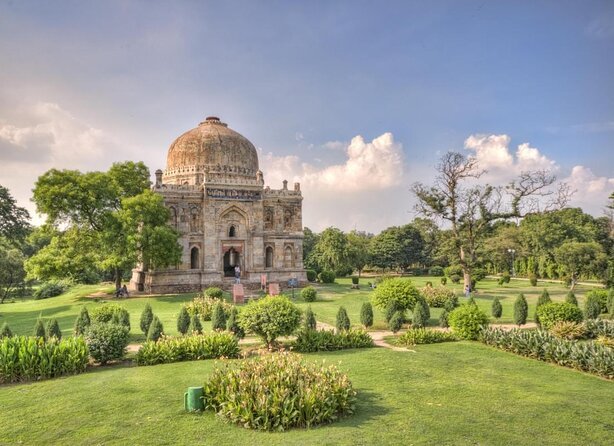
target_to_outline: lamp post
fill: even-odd
[[[512,264],[512,277],[516,276],[515,275],[514,261],[514,257],[516,250],[511,248],[506,251],[511,254]]]

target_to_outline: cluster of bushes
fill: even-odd
[[[344,349],[373,347],[374,343],[370,335],[364,329],[351,329],[336,332],[332,330],[328,331],[324,330],[319,331],[311,329],[302,329],[297,334],[296,340],[292,342],[291,346],[293,350],[304,353],[322,351],[331,351]]]
[[[212,317],[214,308],[218,304],[220,304],[226,316],[229,317],[233,306],[232,304],[225,301],[226,300],[205,296],[201,296],[199,295],[190,302],[184,305],[191,316],[196,314],[204,321],[210,321]]]
[[[34,328],[33,332],[33,336],[37,338],[41,338],[46,341],[55,338],[59,340],[62,337],[60,328],[58,323],[56,319],[50,319],[45,324],[44,320],[39,317],[36,322]],[[12,336],[11,330],[5,322],[5,326],[2,330],[5,336]]]
[[[336,275],[334,271],[329,271],[325,270],[325,271],[320,272],[317,277],[318,277],[318,281],[322,283],[334,283],[335,281]]]
[[[123,306],[116,304],[105,304],[98,307],[93,310],[90,317],[93,324],[100,323],[112,323],[123,326],[130,330],[131,327],[130,322],[130,316],[127,310]]]
[[[610,290],[600,289],[593,289],[586,294],[585,311],[588,319],[598,318],[599,314],[609,312],[611,315],[614,311],[614,289]]]
[[[307,286],[301,290],[301,297],[307,302],[313,302],[316,300],[317,296],[317,292],[315,288],[311,286]]]
[[[509,331],[496,328],[490,328],[482,332],[481,339],[484,343],[513,353],[585,371],[610,379],[614,378],[614,353],[611,348],[592,342],[579,342],[560,339],[545,331],[539,330],[522,330],[516,329]]]
[[[156,341],[148,341],[141,347],[137,353],[136,358],[137,365],[152,365],[185,361],[210,359],[221,358],[234,358],[238,356],[239,352],[238,339],[229,332],[209,332],[211,333],[201,334],[194,333],[190,335],[178,337],[162,337]]]
[[[227,421],[247,428],[271,431],[281,431],[294,427],[309,428],[320,424],[333,422],[342,416],[354,413],[356,397],[351,381],[333,365],[327,366],[304,362],[299,355],[283,352],[234,363],[225,363],[214,371],[204,387],[204,397],[205,409],[213,411]]]
[[[565,302],[551,302],[538,306],[536,311],[539,322],[544,329],[549,330],[556,324],[562,322],[581,323],[584,317],[582,311],[575,305]]]
[[[426,344],[446,342],[456,341],[457,339],[455,335],[449,332],[436,330],[425,328],[411,328],[396,339],[396,344],[402,346],[411,346],[419,344]]]
[[[46,341],[42,338],[19,336],[0,338],[0,383],[6,383],[46,379],[64,375],[78,374],[84,372],[88,363],[88,348],[82,337],[71,337],[63,339],[52,338]]]
[[[421,289],[421,294],[426,301],[430,307],[444,307],[445,302],[449,299],[455,297],[455,293],[452,289],[444,287],[445,286],[437,287],[427,286]]]
[[[444,269],[440,266],[432,266],[428,271],[429,276],[435,276],[437,277],[444,276]]]
[[[61,280],[54,280],[42,284],[33,292],[33,296],[36,300],[49,298],[57,296],[62,294],[68,290],[72,286],[72,282]]]
[[[119,360],[124,357],[129,340],[129,329],[125,326],[111,322],[109,323],[93,323],[87,329],[84,336],[86,342],[89,349],[90,356],[97,362],[104,364],[113,360]]]
[[[206,289],[205,289],[202,296],[215,299],[223,299],[223,290],[217,287],[210,287]]]

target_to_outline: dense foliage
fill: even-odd
[[[300,291],[301,298],[307,302],[313,302],[316,300],[317,296],[317,292],[315,288],[311,286],[307,286]]]
[[[330,284],[335,282],[336,275],[334,271],[326,270],[324,270],[318,274],[318,280],[322,283]]]
[[[80,311],[79,315],[75,321],[74,328],[74,333],[76,336],[83,335],[88,327],[90,326],[91,322],[88,310],[84,305]]]
[[[137,353],[136,358],[137,365],[152,365],[195,360],[199,360],[221,358],[233,358],[237,357],[239,353],[238,338],[227,332],[211,332],[204,334],[193,334],[177,337],[162,337],[156,341],[148,341],[144,343]]]
[[[544,329],[548,330],[555,324],[562,321],[580,323],[583,319],[583,313],[578,307],[572,304],[564,302],[552,302],[543,305],[537,308],[537,312],[541,325]]]
[[[164,331],[163,325],[158,316],[154,316],[154,317],[148,331],[147,336],[147,341],[156,341],[163,335]]]
[[[189,329],[190,323],[190,316],[185,306],[182,306],[180,310],[179,314],[177,318],[177,329],[179,333],[183,334],[187,334]]]
[[[33,295],[34,299],[44,299],[61,295],[62,294],[69,289],[71,285],[69,281],[59,280],[51,280],[53,281],[46,282],[42,284],[34,291]]]
[[[103,364],[113,360],[120,360],[124,357],[129,340],[129,329],[122,325],[111,323],[97,322],[99,323],[92,323],[85,332],[85,341],[89,349],[90,356],[97,362]]]
[[[384,311],[390,307],[394,307],[395,311],[399,310],[403,311],[409,309],[413,310],[416,303],[420,298],[420,294],[418,290],[409,279],[397,278],[391,278],[380,283],[373,293],[373,304]]]
[[[523,294],[519,294],[514,303],[514,311],[513,318],[514,324],[520,326],[526,324],[528,316],[528,304]]]
[[[0,338],[0,383],[40,380],[65,375],[77,374],[84,372],[88,363],[88,348],[82,337],[69,337],[61,340],[54,338],[46,341],[42,338],[38,338],[22,336]]]
[[[449,332],[436,330],[425,328],[413,328],[408,330],[396,339],[396,344],[402,346],[411,346],[419,344],[426,344],[456,341],[457,339],[455,335]]]
[[[190,302],[185,305],[190,315],[198,314],[203,321],[210,321],[212,317],[214,306],[219,303],[228,317],[233,306],[233,305],[221,299],[202,296],[197,296]]]
[[[364,302],[361,307],[360,318],[361,323],[366,329],[372,326],[374,318],[372,306],[370,302]]]
[[[594,319],[598,318],[601,313],[601,304],[599,296],[594,294],[587,294],[585,301],[584,314],[587,319]]]
[[[305,311],[303,327],[308,330],[315,330],[317,325],[317,322],[314,314],[310,306],[309,305]]]
[[[223,290],[217,287],[208,287],[203,293],[204,297],[207,297],[215,299],[222,299],[223,297]]]
[[[558,338],[566,339],[571,340],[583,338],[585,336],[586,332],[584,325],[576,322],[566,321],[560,321],[553,324],[549,329],[550,333]]]
[[[111,322],[125,326],[130,331],[130,326],[129,313],[124,307],[117,304],[108,303],[96,308],[92,311],[90,316],[92,323],[109,323]]]
[[[303,361],[299,355],[282,352],[235,363],[225,363],[214,371],[204,386],[205,394],[204,400],[206,409],[212,410],[225,420],[250,429],[283,431],[292,427],[312,427],[320,424],[333,422],[341,416],[353,414],[356,401],[356,394],[348,377],[332,365],[327,367]]]
[[[233,307],[227,321],[227,325],[226,329],[233,334],[239,339],[245,338],[245,332],[239,324],[239,313],[237,308]],[[201,329],[202,332],[202,326]]]
[[[416,304],[413,310],[412,321],[412,327],[416,328],[427,327],[430,317],[430,310],[428,305],[424,299],[419,299]]]
[[[148,301],[145,305],[140,318],[140,328],[144,335],[147,335],[150,326],[154,316],[153,311],[151,306]]]
[[[434,287],[430,286],[426,286],[420,290],[421,295],[426,301],[430,307],[443,307],[445,303],[448,299],[452,298],[456,295],[453,290],[444,286]]]
[[[267,296],[256,301],[250,301],[241,312],[239,318],[239,324],[246,333],[254,333],[270,346],[271,348],[279,336],[287,336],[293,334],[301,323],[302,313],[289,299],[283,296]]]
[[[342,306],[340,306],[336,315],[336,329],[339,331],[344,331],[349,330],[351,323],[346,309]]]
[[[225,330],[226,328],[227,317],[222,303],[218,301],[218,302],[213,308],[212,317],[211,315],[212,329],[215,330]]]
[[[478,339],[480,332],[487,327],[489,323],[489,318],[477,305],[465,304],[452,311],[449,316],[448,321],[450,326],[455,334],[460,338],[473,340]]]
[[[371,337],[364,329],[352,329],[336,332],[333,330],[324,330],[302,329],[297,334],[297,338],[290,344],[294,351],[305,353],[320,351],[330,351],[354,348],[365,348],[375,346]]]
[[[581,342],[559,339],[546,331],[536,330],[524,330],[516,329],[509,331],[496,328],[492,328],[484,331],[481,338],[484,343],[508,351],[521,355],[581,370],[611,379],[614,379],[614,355],[612,349],[592,342]]]
[[[492,316],[498,319],[502,316],[502,306],[497,296],[493,300],[491,307],[491,312]]]

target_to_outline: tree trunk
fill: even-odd
[[[122,284],[122,276],[121,271],[119,268],[115,268],[115,281],[116,289],[121,288]]]

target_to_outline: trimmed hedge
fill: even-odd
[[[64,281],[52,281],[43,283],[40,287],[33,292],[33,296],[35,300],[44,299],[57,296],[62,294],[66,291],[71,287],[71,283]]]
[[[84,372],[87,366],[89,357],[87,345],[82,337],[70,337],[60,340],[53,338],[46,342],[41,338],[18,336],[0,338],[0,383],[6,383],[41,380],[64,375],[72,375]]]
[[[465,339],[473,340],[477,339],[481,331],[489,325],[489,317],[476,305],[468,304],[464,304],[452,311],[449,315],[448,322],[454,333],[460,338]]]
[[[410,279],[396,278],[384,280],[374,291],[373,294],[373,303],[379,308],[384,311],[394,306],[394,311],[401,311],[409,309],[413,310],[416,303],[420,298],[420,294],[417,288],[415,287]]]
[[[548,330],[558,322],[569,322],[580,323],[583,319],[583,313],[578,307],[572,304],[564,302],[551,302],[538,307],[536,311],[541,325],[544,329]]]
[[[364,329],[353,329],[336,332],[333,330],[324,330],[302,329],[297,334],[296,340],[291,343],[291,348],[295,351],[305,353],[321,351],[331,351],[355,348],[366,348],[375,346],[371,337]]]
[[[144,343],[137,353],[136,358],[136,363],[140,366],[170,363],[183,361],[200,360],[222,358],[236,358],[239,354],[238,338],[229,332],[211,332],[204,334],[194,334],[177,337],[162,337],[157,341],[148,341]]]
[[[214,306],[219,303],[222,307],[227,317],[229,316],[233,305],[224,300],[210,297],[197,296],[190,302],[184,305],[191,316],[195,314],[199,315],[203,321],[210,321],[212,317]]]
[[[451,332],[435,330],[426,328],[413,328],[399,336],[396,340],[396,344],[400,346],[411,346],[419,344],[428,344],[445,342],[458,341],[457,337]]]
[[[217,287],[210,287],[206,289],[205,290],[203,294],[205,298],[206,297],[207,297],[215,299],[223,299],[223,290]]]
[[[604,313],[608,311],[607,305],[608,301],[609,291],[606,289],[594,289],[587,292],[586,296],[587,300],[589,299],[593,299],[599,303],[600,309],[600,313]]]
[[[99,323],[113,323],[123,325],[130,331],[130,325],[129,312],[122,306],[117,304],[109,303],[96,308],[91,313],[90,318],[92,324]]]
[[[315,282],[317,279],[317,272],[314,270],[309,269],[307,270],[306,271],[306,276],[308,281],[311,282]]]
[[[318,276],[318,280],[322,283],[334,283],[336,277],[335,272],[331,271],[322,271]]]
[[[87,329],[85,333],[85,340],[89,349],[90,354],[93,359],[99,363],[104,364],[112,360],[119,360],[124,357],[129,340],[129,329],[122,325],[111,323],[92,323]]]
[[[302,299],[306,301],[307,302],[313,302],[316,300],[317,296],[317,292],[315,288],[311,286],[306,286],[308,287],[303,288],[300,293]]]
[[[430,307],[443,307],[448,299],[453,299],[455,296],[455,292],[451,288],[447,288],[443,286],[438,287],[426,286],[420,290],[421,295],[422,295]]]
[[[548,362],[552,362],[562,366],[569,367],[591,373],[610,379],[614,379],[614,355],[612,349],[594,342],[581,342],[559,339],[544,330],[525,330],[515,329],[508,331],[497,328],[490,328],[482,332],[481,339],[484,343],[506,351]]]

